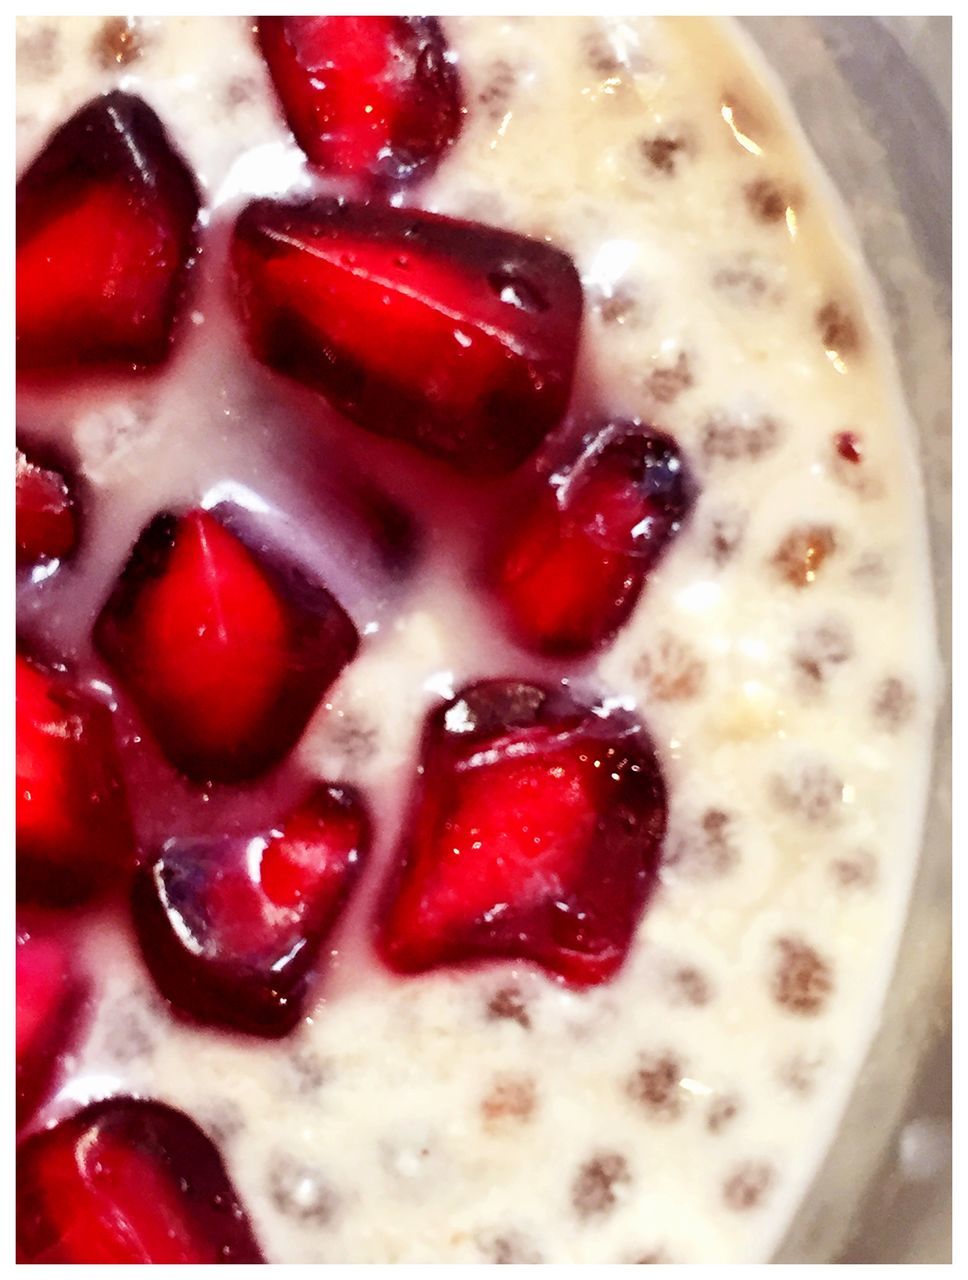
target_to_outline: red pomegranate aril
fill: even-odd
[[[24,1263],[127,1264],[239,1264],[265,1261],[216,1147],[186,1115],[161,1103],[123,1097],[98,1102],[23,1141],[17,1152],[17,1260]]]
[[[547,655],[578,658],[608,642],[629,617],[651,572],[688,517],[696,491],[683,457],[670,437],[637,423],[616,423],[601,432],[570,469],[545,481],[485,572],[513,636],[526,647]]]
[[[65,476],[57,469],[29,456],[18,446],[16,450],[16,536],[18,568],[66,558],[76,549],[77,528],[74,498]]]
[[[369,821],[361,800],[349,789],[321,785],[276,829],[264,833],[169,840],[152,863],[142,866],[135,879],[132,903],[136,930],[145,961],[163,995],[177,1011],[199,1021],[273,1038],[290,1032],[303,1015],[323,944],[344,906],[369,846]]]
[[[666,821],[665,786],[648,736],[624,713],[579,705],[566,693],[505,679],[473,684],[430,714],[424,733],[420,773],[407,826],[379,926],[379,949],[391,969],[407,973],[487,958],[533,962],[576,987],[607,982],[624,962],[656,875]]]
[[[282,759],[294,745],[327,688],[356,653],[359,641],[355,626],[330,592],[244,529],[229,507],[159,515],[141,533],[118,583],[95,624],[95,644],[128,692],[170,761],[195,782],[236,782],[257,776]]]
[[[32,926],[18,927],[16,961],[16,1066],[18,1127],[28,1121],[50,1091],[58,1071],[58,1066],[74,1035],[84,994],[84,983],[75,971],[73,955],[67,944],[48,930],[40,930]]]
[[[16,819],[18,899],[58,906],[79,901],[117,881],[132,865],[134,844],[110,709],[79,688],[65,673],[48,670],[18,653],[16,665]]]
[[[238,217],[231,256],[243,319],[253,352],[270,367],[318,390],[350,419],[373,432],[401,440],[474,476],[507,472],[527,457],[559,422],[567,407],[575,363],[582,310],[582,288],[571,258],[549,245],[501,230],[409,209],[321,198],[303,203],[253,202]]]
[[[461,84],[438,19],[431,17],[377,16],[294,16],[258,18],[257,37],[292,132],[312,164],[327,172],[383,185],[409,182],[429,172],[458,135],[462,120]]]
[[[173,150],[157,114],[138,97],[116,91],[90,101],[57,130],[21,178],[17,188],[16,332],[18,370],[63,372],[81,366],[154,366],[167,356],[187,265],[194,252],[199,199],[195,182],[181,157]]]

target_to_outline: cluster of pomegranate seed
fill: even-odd
[[[92,623],[91,640],[113,689],[24,641],[17,654],[17,945],[18,1257],[25,1262],[259,1262],[262,1255],[217,1151],[191,1119],[155,1102],[113,1097],[37,1130],[37,1110],[55,1088],[60,1061],[83,1033],[89,982],[66,935],[78,906],[111,894],[126,896],[146,967],[177,1016],[258,1036],[284,1036],[305,1016],[329,936],[366,865],[372,830],[366,797],[349,788],[294,776],[293,750],[324,696],[362,646],[356,627],[329,587],[232,504],[159,512],[142,531]],[[584,309],[580,277],[567,253],[517,234],[390,203],[389,193],[428,174],[458,138],[465,109],[456,62],[437,19],[397,17],[265,17],[254,28],[289,126],[316,171],[340,177],[354,196],[255,201],[239,212],[231,232],[230,269],[239,322],[258,361],[318,392],[353,425],[393,438],[483,483],[523,467],[515,520],[495,509],[488,555],[471,573],[524,651],[577,661],[602,648],[627,620],[652,570],[690,513],[696,490],[674,441],[653,427],[600,414],[570,457],[529,463],[567,418]],[[514,677],[467,686],[428,715],[409,817],[373,925],[375,951],[400,974],[486,959],[530,961],[575,987],[608,981],[624,962],[656,873],[666,819],[665,783],[649,737],[630,713]],[[117,90],[88,103],[52,135],[17,185],[17,372],[34,381],[162,365],[174,348],[203,234],[198,186],[155,113],[142,99]],[[133,723],[172,774],[201,796],[293,772],[288,801],[262,817],[146,841],[121,718]],[[16,450],[17,564],[22,573],[65,572],[83,539],[85,494],[69,464],[25,441]]]

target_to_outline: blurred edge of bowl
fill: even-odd
[[[918,431],[929,527],[941,674],[935,746],[921,858],[908,917],[878,1031],[836,1137],[774,1260],[779,1262],[940,1263],[951,1262],[951,762],[950,670],[951,578],[951,19],[946,17],[742,18],[741,22],[783,82],[814,149],[844,198],[886,305],[907,402]]]

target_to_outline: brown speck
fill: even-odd
[[[531,1028],[531,1021],[523,995],[518,988],[511,986],[500,988],[490,999],[487,1008],[487,1016],[492,1020],[506,1020],[515,1022],[526,1030]]]
[[[589,67],[599,76],[612,77],[622,72],[625,66],[605,33],[598,29],[589,31],[582,41],[582,49]]]
[[[22,34],[18,32],[16,40],[16,62],[18,75],[39,78],[50,76],[56,73],[59,68],[60,58],[60,36],[58,30],[53,25],[42,25]]]
[[[749,252],[742,252],[723,262],[712,273],[712,284],[733,306],[744,308],[750,308],[765,305],[775,305],[783,299],[782,272],[780,265]]]
[[[604,1215],[612,1210],[631,1182],[631,1177],[625,1157],[616,1153],[601,1153],[582,1165],[573,1181],[571,1198],[573,1207],[580,1218],[585,1219]]]
[[[881,681],[875,688],[871,706],[873,719],[879,728],[888,731],[895,731],[909,722],[912,717],[916,700],[913,692],[907,683],[899,678],[891,676]]]
[[[701,824],[704,833],[711,839],[722,840],[730,824],[730,817],[723,810],[709,809],[702,815]]]
[[[779,1083],[793,1093],[799,1095],[809,1095],[814,1091],[818,1074],[822,1064],[822,1057],[800,1053],[795,1053],[778,1064],[776,1075]]]
[[[857,587],[866,593],[874,595],[883,595],[890,586],[893,574],[893,568],[886,556],[878,551],[867,551],[860,555],[850,568],[850,577]]]
[[[517,82],[518,74],[514,67],[504,59],[499,59],[492,64],[488,71],[485,87],[478,95],[478,100],[492,119],[499,120],[505,115]]]
[[[706,1115],[706,1127],[708,1131],[715,1134],[720,1132],[737,1116],[739,1109],[739,1103],[735,1097],[728,1095],[723,1095],[714,1098],[710,1103]]]
[[[782,938],[775,944],[777,957],[771,981],[773,999],[784,1008],[799,1015],[814,1016],[821,1011],[833,987],[832,971],[829,965],[810,944],[796,938]]]
[[[798,761],[782,773],[774,776],[772,791],[773,798],[780,807],[796,815],[808,823],[822,825],[831,825],[840,819],[843,800],[843,781],[828,765],[818,761]]]
[[[831,618],[799,631],[792,656],[795,668],[803,678],[813,686],[819,686],[829,679],[837,669],[849,660],[855,651],[851,633],[846,624],[839,619]]]
[[[737,1211],[747,1211],[760,1205],[765,1195],[775,1181],[775,1172],[771,1165],[757,1161],[746,1161],[736,1166],[723,1185],[723,1198],[728,1207]]]
[[[529,1240],[516,1232],[508,1232],[480,1239],[480,1248],[489,1262],[496,1264],[541,1264],[544,1258]]]
[[[641,1054],[636,1069],[626,1082],[626,1092],[629,1097],[656,1117],[667,1120],[676,1119],[682,1112],[682,1099],[679,1085],[684,1070],[678,1060],[669,1053]]]
[[[365,721],[357,712],[346,711],[330,716],[327,722],[325,737],[328,746],[334,751],[342,755],[349,762],[360,763],[372,756],[376,749],[379,736],[376,728]]]
[[[271,1161],[268,1172],[268,1187],[270,1198],[279,1212],[300,1222],[324,1225],[332,1219],[338,1204],[338,1198],[319,1169],[303,1162],[286,1153],[278,1153]]]
[[[634,1265],[667,1264],[673,1262],[670,1257],[661,1247],[656,1248],[633,1254],[628,1260],[622,1260]]]
[[[723,416],[715,416],[708,421],[703,430],[701,447],[705,457],[710,460],[717,459],[727,461],[754,460],[772,451],[779,441],[780,431],[777,422],[768,416],[752,419],[733,419]]]
[[[229,110],[235,110],[242,106],[255,100],[258,93],[258,84],[253,78],[246,76],[235,76],[229,80],[225,87],[224,94],[224,102]]]
[[[651,171],[670,177],[676,174],[682,161],[689,153],[690,149],[686,140],[681,134],[659,134],[640,139],[639,144],[640,153]]]
[[[707,556],[720,568],[734,556],[742,541],[745,531],[747,519],[746,513],[739,510],[716,513],[709,519],[704,537]]]
[[[856,322],[840,302],[832,301],[824,305],[817,313],[815,319],[821,338],[822,345],[827,352],[840,357],[853,354],[858,350],[860,343],[859,332]]]
[[[813,583],[824,563],[837,548],[837,537],[833,528],[826,525],[802,525],[794,528],[787,534],[777,548],[772,558],[772,563],[780,578],[792,586],[801,589]]]
[[[125,1020],[123,1028],[119,1025],[117,1034],[111,1037],[111,1054],[115,1061],[124,1064],[148,1057],[155,1047],[155,1040],[143,1023],[136,1017],[131,1017]]]
[[[706,672],[706,665],[687,642],[667,632],[663,632],[658,638],[655,648],[638,659],[634,667],[634,675],[646,683],[651,697],[659,701],[684,701],[696,697],[702,688]]]
[[[645,391],[654,400],[662,404],[670,403],[695,384],[690,360],[684,352],[679,352],[674,362],[656,365],[646,376],[644,382]]]
[[[877,861],[873,854],[865,850],[857,850],[853,854],[831,860],[830,871],[836,884],[841,888],[851,890],[870,887],[877,879]]]
[[[331,1065],[317,1054],[304,1046],[298,1046],[289,1054],[287,1064],[295,1090],[298,1094],[307,1095],[316,1092],[328,1079],[332,1070]]]
[[[672,972],[670,979],[670,989],[674,1003],[689,1006],[700,1007],[709,1003],[712,997],[712,989],[708,978],[697,968],[691,965],[683,965]]]
[[[481,1111],[486,1126],[493,1129],[506,1121],[522,1122],[530,1118],[536,1107],[536,1089],[534,1079],[528,1076],[505,1075],[496,1079],[481,1103]]]
[[[762,222],[769,224],[777,223],[785,220],[788,208],[792,208],[794,204],[793,194],[786,191],[775,182],[769,179],[760,179],[745,185],[743,194],[748,208],[753,217]]]
[[[732,837],[732,819],[724,810],[709,809],[690,827],[683,831],[679,837],[671,842],[665,862],[678,873],[692,879],[704,880],[718,877],[728,873],[739,861],[739,854]]]
[[[144,1016],[145,1004],[157,1014],[165,1010],[166,1006],[159,1007],[153,999],[143,1000],[141,992],[136,990],[117,999],[112,1006],[106,1028],[108,1049],[111,1057],[116,1063],[127,1064],[148,1057],[155,1048],[156,1038]]]
[[[631,326],[640,318],[640,306],[637,296],[626,286],[617,283],[608,294],[603,294],[595,305],[603,323],[623,325],[627,323]]]
[[[141,55],[143,48],[143,37],[135,19],[127,17],[110,17],[105,20],[95,37],[92,47],[92,52],[99,65],[107,69],[127,66]]]

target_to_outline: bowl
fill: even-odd
[[[951,565],[951,20],[947,17],[742,18],[742,33],[757,45],[793,103],[806,136],[844,199],[888,312],[897,362],[918,438],[930,536],[941,679],[933,764],[922,849],[908,915],[880,1025],[832,1145],[774,1259],[779,1262],[938,1263],[951,1262],[951,739],[950,688]]]

